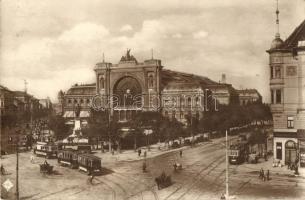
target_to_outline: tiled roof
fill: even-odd
[[[286,49],[290,49],[294,48],[298,46],[298,42],[301,41],[305,41],[305,19],[292,33],[284,42],[282,47],[280,48]]]
[[[96,84],[94,83],[90,84],[84,84],[80,85],[76,84],[71,87],[67,92],[66,94],[71,95],[95,95],[96,91]]]
[[[196,85],[200,86],[209,85],[213,85],[218,84],[217,82],[213,81],[206,77],[192,74],[174,71],[163,69],[161,73],[161,83],[163,87],[174,84],[181,84]]]

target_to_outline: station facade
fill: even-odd
[[[186,122],[186,117],[191,115],[198,118],[202,117],[204,110],[211,109],[216,109],[219,104],[227,105],[234,103],[238,103],[238,94],[231,84],[222,83],[213,81],[209,78],[197,75],[169,70],[163,67],[160,60],[152,58],[143,62],[138,62],[136,58],[130,54],[130,50],[120,59],[119,64],[114,64],[103,61],[95,65],[94,70],[96,77],[96,82],[92,84],[74,85],[66,92],[60,91],[58,95],[59,105],[62,111],[61,114],[66,118],[73,118],[76,105],[81,107],[80,117],[83,118],[89,117],[91,108],[99,109],[99,107],[109,109],[113,117],[122,122],[127,121],[133,117],[138,111],[158,111],[167,116],[175,118],[179,121]]]

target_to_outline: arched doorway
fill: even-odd
[[[128,76],[122,78],[115,84],[113,94],[117,96],[118,98],[118,106],[121,107],[125,106],[127,108],[134,105],[136,97],[142,94],[142,89],[140,83],[135,78]]]
[[[285,147],[285,164],[286,164],[290,163],[295,162],[295,161],[297,157],[297,146],[295,142],[291,140],[290,140],[286,142]]]

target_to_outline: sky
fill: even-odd
[[[126,1],[110,0],[1,0],[1,34],[0,83],[12,90],[24,90],[24,79],[27,83],[28,92],[39,98],[50,97],[53,102],[57,102],[57,94],[59,90],[66,90],[76,83],[95,83],[95,77],[93,69],[97,62],[101,62],[103,52],[106,61],[116,64],[125,53],[127,48],[131,48],[131,52],[140,62],[151,58],[151,48],[154,53],[154,58],[162,60],[164,68],[206,76],[218,82],[221,78],[221,74],[226,73],[227,83],[231,83],[236,89],[255,88],[262,94],[264,102],[269,102],[269,73],[267,48],[268,50],[276,32],[275,18],[276,0],[145,0],[132,0]],[[305,0],[279,0],[281,38],[286,39],[292,32],[305,18]]]

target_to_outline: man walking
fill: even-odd
[[[180,157],[182,157],[182,148],[180,151]]]

